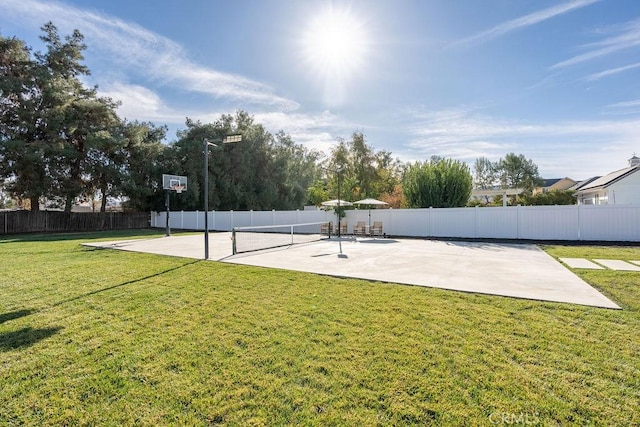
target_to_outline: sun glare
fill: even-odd
[[[368,54],[369,40],[364,24],[347,10],[338,10],[334,8],[329,8],[312,19],[301,40],[305,62],[324,80],[326,85],[344,86],[347,80],[354,77],[361,68]]]

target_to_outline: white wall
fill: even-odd
[[[382,221],[385,234],[394,236],[543,240],[629,241],[640,242],[640,203],[635,205],[593,205],[461,208],[443,209],[371,209],[370,222]],[[333,221],[337,226],[337,219],[333,211],[249,211],[209,212],[209,230],[228,231],[237,226],[251,226]],[[171,229],[204,230],[203,212],[170,212]],[[351,233],[357,221],[369,222],[369,210],[349,210],[344,220],[348,225],[348,233]],[[166,212],[152,213],[152,227],[165,228]]]
[[[608,191],[608,204],[640,204],[640,169],[624,179],[609,186]]]

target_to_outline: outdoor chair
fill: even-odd
[[[375,221],[373,225],[371,227],[370,232],[371,236],[383,236],[383,225],[381,221]]]
[[[364,221],[358,221],[354,227],[353,230],[353,234],[357,236],[358,235],[362,235],[362,236],[366,235],[366,225]]]
[[[326,223],[322,223],[320,227],[320,233],[323,234],[331,235],[331,234],[333,230],[333,223],[331,222],[324,222]]]
[[[347,234],[348,222],[346,221],[341,221],[340,224],[340,233],[341,235],[345,235]]]

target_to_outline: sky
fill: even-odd
[[[42,25],[51,20],[65,36],[78,28],[86,38],[85,62],[92,74],[83,78],[87,85],[97,85],[100,94],[121,102],[118,115],[129,120],[149,121],[168,127],[167,144],[176,140],[176,130],[185,129],[185,117],[211,123],[221,115],[244,109],[272,133],[282,130],[298,143],[328,153],[340,138],[348,140],[354,132],[362,132],[374,150],[387,150],[404,162],[430,159],[434,155],[460,160],[471,165],[481,156],[496,161],[509,153],[522,154],[537,164],[542,177],[584,179],[623,168],[634,153],[640,155],[640,0],[356,0],[350,1],[294,0],[0,0],[0,36],[21,38],[37,52],[45,49],[39,39]]]

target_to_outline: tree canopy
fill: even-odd
[[[41,38],[48,50],[44,53],[38,52],[33,55],[25,43],[14,38],[7,39],[0,36],[0,155],[1,160],[0,175],[5,180],[7,192],[17,197],[30,199],[31,210],[38,210],[42,196],[65,206],[65,210],[70,210],[74,198],[91,193],[91,166],[98,153],[110,149],[111,129],[120,122],[115,112],[117,104],[107,98],[98,97],[95,88],[86,88],[79,78],[90,73],[82,63],[82,52],[85,48],[82,34],[76,30],[62,41],[54,24],[48,23],[42,27],[44,34]]]
[[[472,177],[467,165],[459,161],[451,159],[434,159],[427,162],[415,162],[406,168],[403,179],[404,194],[409,208],[422,208],[431,207],[438,208],[461,207],[466,205],[471,194],[472,186]]]
[[[385,150],[375,151],[373,147],[367,144],[364,134],[360,132],[354,132],[350,140],[339,140],[324,163],[323,168],[325,172],[326,186],[323,196],[330,198],[337,198],[338,179],[341,185],[341,198],[353,201],[366,198],[382,198],[393,193],[400,180],[402,164],[398,159],[394,159],[391,153]],[[317,181],[314,190],[314,194],[318,192]]]
[[[175,199],[177,208],[188,210],[201,209],[204,184],[203,153],[203,140],[221,141],[225,134],[242,133],[242,141],[232,145],[217,143],[218,147],[209,147],[209,210],[246,210],[295,209],[304,207],[307,200],[307,188],[322,175],[317,163],[320,153],[294,143],[290,136],[280,132],[274,136],[269,133],[246,112],[240,110],[234,115],[223,115],[214,123],[206,124],[188,119],[186,123],[187,129],[179,133],[178,140],[167,148],[166,173],[189,176],[188,190]]]

